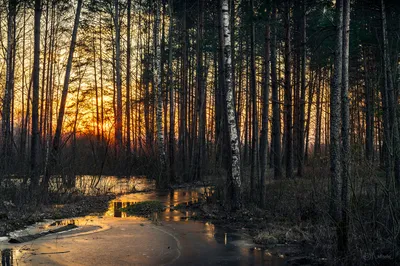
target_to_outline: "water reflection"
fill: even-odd
[[[74,180],[73,184],[75,189],[87,195],[94,195],[108,193],[113,193],[118,195],[122,194],[145,191],[154,190],[155,188],[155,181],[147,178],[143,176],[128,177],[106,176],[100,176],[84,175],[82,176],[78,176],[72,177]],[[57,191],[64,186],[64,177],[52,177],[50,186],[52,190]]]
[[[180,227],[180,233],[184,236],[182,241],[188,241],[189,249],[198,250],[204,249],[204,242],[207,248],[212,247],[211,253],[214,259],[222,259],[229,264],[220,264],[222,265],[282,265],[282,261],[279,257],[273,256],[267,250],[255,247],[249,237],[236,231],[229,230],[225,228],[217,226],[210,222],[191,221],[190,218],[196,213],[189,211],[185,211],[177,210],[176,206],[180,204],[184,204],[188,205],[197,203],[206,191],[206,188],[195,188],[189,189],[185,188],[166,191],[156,191],[137,193],[129,193],[138,190],[146,190],[153,187],[153,182],[145,179],[135,178],[123,178],[109,177],[99,180],[93,177],[87,176],[76,178],[75,186],[89,194],[99,190],[111,191],[118,194],[125,193],[114,200],[110,202],[108,210],[104,215],[110,221],[120,219],[140,219],[136,217],[128,217],[126,213],[121,211],[121,209],[138,202],[153,200],[161,201],[166,207],[165,211],[155,218],[159,219],[176,227]],[[69,224],[82,225],[96,224],[96,221],[93,222],[89,216],[75,219],[67,219],[39,224],[32,228],[30,232],[40,231],[53,229],[60,226],[64,226]],[[6,248],[1,251],[2,258],[1,263],[2,266],[17,265],[18,260],[21,256],[17,248],[14,250]],[[205,265],[209,265],[205,259]]]
[[[13,255],[13,251],[10,249],[5,249],[0,251],[1,255],[1,260],[2,266],[9,266],[14,265],[13,260],[14,262]]]
[[[86,195],[97,195],[107,193],[114,193],[118,195],[123,194],[137,192],[147,191],[155,189],[155,181],[142,176],[127,177],[107,176],[97,175],[99,176],[89,175],[82,175],[78,176],[52,176],[49,185],[50,190],[55,191],[63,191],[66,189],[74,189]],[[29,180],[25,180],[22,178],[13,176],[11,177],[2,179],[0,182],[3,187],[14,186],[22,186],[24,185],[29,186]]]
[[[126,218],[128,217],[125,212],[121,212],[120,208],[124,208],[132,204],[144,201],[151,201],[155,200],[160,201],[166,206],[165,210],[161,215],[160,219],[167,221],[188,221],[191,216],[196,214],[188,211],[183,212],[176,210],[175,207],[180,204],[185,204],[187,205],[197,203],[199,199],[204,193],[205,189],[203,188],[195,188],[193,189],[179,189],[167,191],[154,191],[146,193],[140,193],[126,194],[121,196],[110,202],[110,204],[105,216],[109,217]]]

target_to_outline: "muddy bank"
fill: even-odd
[[[16,206],[11,202],[2,202],[0,205],[0,236],[4,236],[13,231],[21,229],[27,226],[44,220],[45,219],[59,219],[73,217],[83,216],[91,214],[102,214],[107,211],[109,205],[109,201],[115,198],[115,194],[106,194],[108,195],[92,196],[81,196],[75,197],[62,204],[54,204],[36,207],[27,205],[21,206]]]

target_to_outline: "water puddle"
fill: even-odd
[[[199,252],[204,249],[211,249],[210,256],[220,260],[226,261],[226,265],[283,265],[284,258],[272,254],[269,250],[257,246],[252,242],[252,238],[242,232],[234,231],[219,227],[209,222],[195,221],[190,219],[195,213],[177,210],[176,206],[180,204],[189,204],[196,203],[204,194],[209,192],[209,188],[182,188],[169,191],[163,191],[135,192],[144,191],[154,188],[154,183],[142,178],[130,178],[120,179],[113,177],[102,179],[86,176],[76,180],[75,185],[89,194],[94,191],[88,187],[95,185],[98,190],[108,191],[121,195],[112,200],[106,213],[102,216],[88,216],[54,221],[48,220],[28,227],[10,234],[11,237],[34,234],[73,224],[79,227],[71,231],[60,233],[62,235],[85,233],[101,228],[104,220],[107,224],[118,223],[121,219],[132,220],[145,220],[144,218],[130,217],[120,209],[138,202],[154,200],[162,202],[166,207],[165,211],[152,218],[160,221],[181,240],[183,248],[187,245],[194,245]],[[35,250],[31,249],[29,242],[25,245],[15,246],[7,244],[8,239],[0,239],[0,252],[2,259],[1,266],[18,265],[18,260],[29,254],[35,254]]]

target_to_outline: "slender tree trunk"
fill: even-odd
[[[272,122],[272,150],[271,155],[273,156],[274,178],[278,179],[282,177],[281,151],[281,124],[280,113],[279,90],[277,74],[277,56],[276,52],[277,48],[277,29],[276,25],[277,19],[276,20],[277,13],[276,15],[277,10],[276,5],[274,0],[272,6],[272,19],[273,30],[271,48],[271,78],[272,100],[272,109],[273,113]]]
[[[6,60],[6,81],[3,100],[2,115],[2,149],[1,156],[2,162],[1,169],[6,173],[7,173],[10,161],[12,150],[12,142],[11,125],[12,121],[11,117],[14,86],[15,81],[14,72],[14,66],[13,59],[15,55],[15,46],[16,48],[15,40],[17,0],[11,0],[8,2],[7,27],[7,37]]]
[[[304,138],[305,116],[305,109],[306,87],[306,62],[307,58],[306,43],[306,29],[307,21],[306,14],[306,0],[303,0],[302,7],[301,30],[301,79],[300,99],[299,106],[300,107],[299,114],[298,147],[298,157],[297,155],[298,161],[298,167],[297,176],[303,176],[304,158],[305,151],[304,150],[304,144],[305,140]]]
[[[199,115],[199,133],[198,142],[199,148],[198,155],[199,153],[199,158],[197,166],[197,179],[200,180],[202,179],[206,160],[206,106],[206,97],[205,74],[203,61],[203,49],[204,51],[203,43],[204,21],[204,0],[199,0],[199,17],[198,40],[198,47],[199,51],[197,61],[198,59],[198,75],[197,84],[199,97],[198,101]]]
[[[267,4],[266,26],[265,33],[265,48],[264,69],[265,71],[263,91],[262,98],[263,96],[262,115],[262,129],[260,139],[260,159],[261,181],[261,189],[260,198],[261,206],[264,207],[266,200],[267,168],[268,170],[268,124],[269,102],[269,93],[270,65],[270,23],[269,19],[270,13],[270,1],[266,0]]]
[[[33,82],[32,109],[32,122],[31,145],[31,185],[32,199],[37,200],[38,193],[39,177],[39,168],[38,170],[39,162],[39,124],[38,126],[39,118],[39,76],[40,66],[39,68],[40,60],[40,22],[42,9],[41,0],[35,0],[34,27],[34,58],[32,78]]]
[[[21,122],[20,143],[20,158],[21,162],[25,170],[25,165],[26,143],[26,139],[27,129],[25,126],[25,88],[26,84],[25,65],[25,58],[26,50],[25,52],[26,42],[26,21],[27,23],[26,16],[26,3],[24,3],[23,6],[23,19],[22,40],[22,71],[21,92],[22,99]]]
[[[315,130],[314,137],[315,135],[314,146],[314,156],[320,155],[321,151],[321,127],[322,119],[321,115],[323,98],[321,95],[321,89],[323,90],[324,82],[322,81],[324,76],[322,74],[323,69],[318,72],[318,84],[316,88],[316,117]],[[322,93],[323,96],[323,91]]]
[[[293,178],[293,139],[292,116],[292,94],[291,81],[290,64],[291,46],[290,39],[291,41],[290,26],[290,1],[286,1],[286,8],[284,16],[285,24],[285,95],[284,99],[285,103],[285,144],[286,148],[285,150],[286,172],[286,178]]]
[[[115,34],[115,60],[116,90],[116,102],[117,108],[116,106],[115,129],[115,143],[116,153],[117,159],[120,154],[122,147],[122,123],[123,125],[122,118],[122,86],[121,63],[121,50],[120,45],[121,47],[120,33],[121,35],[120,22],[119,0],[114,0],[114,14],[113,18]]]
[[[368,61],[369,55],[366,47],[363,47],[363,54],[364,72],[365,92],[366,114],[365,112],[366,120],[366,134],[365,147],[366,151],[365,153],[367,161],[372,162],[373,156],[373,146],[374,124],[373,101],[373,92],[372,88],[370,84],[369,70],[369,66]]]
[[[250,0],[249,10],[251,19],[250,36],[250,70],[251,74],[250,79],[251,94],[252,104],[252,138],[251,161],[251,172],[250,181],[251,187],[250,194],[253,201],[255,200],[255,187],[259,179],[258,168],[258,123],[257,100],[256,73],[255,56],[255,39],[254,8],[254,0]]]
[[[306,134],[305,141],[306,141],[305,148],[305,154],[304,161],[307,162],[309,157],[309,151],[310,135],[311,115],[311,109],[313,104],[314,92],[315,89],[314,72],[311,72],[310,85],[309,84],[308,96],[307,115],[306,125],[305,134]]]
[[[348,186],[350,175],[350,120],[349,97],[349,42],[350,20],[350,0],[344,0],[343,7],[343,56],[342,80],[341,95],[342,101],[341,112],[342,118],[342,151],[341,155],[342,165],[342,171],[341,204],[342,220],[340,221],[338,233],[338,250],[344,258],[348,252],[348,228],[349,224],[348,217],[349,199]]]
[[[336,5],[336,33],[335,56],[334,72],[333,83],[331,87],[330,104],[330,154],[331,188],[331,215],[336,223],[341,222],[341,195],[342,183],[341,176],[342,172],[341,167],[341,157],[340,140],[341,118],[341,93],[342,81],[343,39],[343,0],[337,0]]]
[[[51,159],[50,164],[47,168],[47,173],[45,173],[45,177],[42,183],[45,192],[47,191],[48,185],[50,178],[51,170],[56,164],[61,141],[62,126],[65,112],[65,109],[68,93],[70,77],[72,66],[73,56],[75,48],[80,17],[81,10],[82,4],[82,0],[78,0],[77,11],[76,9],[74,25],[70,46],[64,81],[61,99],[57,121],[56,131],[54,136],[52,150],[51,154],[52,158]]]
[[[170,116],[169,123],[170,121],[169,136],[169,183],[175,183],[175,99],[175,95],[173,79],[173,73],[172,64],[173,58],[172,45],[174,28],[173,27],[174,23],[173,18],[173,0],[169,0],[168,5],[168,10],[170,22],[169,24],[168,37],[168,85],[170,100]]]
[[[126,150],[128,161],[129,164],[129,160],[131,153],[131,98],[130,94],[131,86],[131,0],[128,0],[127,5],[127,40],[127,56],[126,61],[127,59],[126,82],[126,137]]]
[[[382,31],[383,43],[383,54],[384,58],[383,62],[384,66],[384,74],[385,90],[387,91],[387,95],[389,116],[390,136],[393,138],[388,140],[390,144],[393,148],[394,178],[394,182],[392,182],[392,186],[396,186],[396,188],[400,188],[400,140],[398,123],[397,112],[397,98],[394,89],[393,79],[390,60],[389,46],[387,34],[386,15],[384,0],[381,0]]]
[[[102,17],[100,13],[99,22],[99,46],[100,52],[99,50],[100,56],[99,54],[100,66],[100,98],[101,104],[100,102],[101,108],[100,107],[101,114],[101,143],[105,142],[104,141],[104,89],[103,84],[104,86],[103,77],[103,52],[102,43],[103,45],[102,38]]]
[[[45,87],[46,77],[46,62],[47,64],[49,54],[47,49],[48,45],[48,35],[49,13],[49,2],[50,1],[46,0],[45,9],[46,9],[45,16],[44,44],[43,53],[42,79],[41,85],[40,106],[39,128],[40,136],[40,143],[42,147],[42,153],[43,155],[45,151],[43,149],[45,141],[45,136],[44,132],[45,132],[44,126],[45,122],[45,114],[44,116],[45,110],[45,91],[46,85]],[[46,81],[49,82],[49,80]]]
[[[160,15],[160,6],[159,0],[155,0],[154,5],[155,16],[154,31],[154,59],[153,63],[155,92],[156,98],[156,119],[157,135],[157,139],[158,157],[160,165],[160,172],[157,179],[158,186],[162,187],[167,185],[164,179],[166,166],[166,160],[163,129],[162,116],[163,106],[161,77],[161,51],[159,35]]]
[[[233,210],[241,208],[241,183],[240,156],[239,141],[237,133],[237,126],[236,121],[234,101],[232,87],[231,55],[231,40],[229,22],[229,0],[222,0],[222,28],[224,35],[223,43],[224,51],[225,80],[226,88],[226,100],[225,102],[228,113],[228,123],[231,154],[231,183],[232,192],[231,194],[232,206]]]
[[[93,57],[93,62],[94,82],[95,89],[96,105],[96,137],[97,145],[101,144],[100,143],[100,138],[101,134],[100,129],[101,124],[100,123],[100,119],[99,100],[99,92],[97,75],[96,56],[96,41],[95,32],[93,31],[92,41]]]
[[[187,129],[186,131],[187,125],[186,117],[187,111],[187,69],[188,65],[187,60],[187,30],[186,23],[187,19],[186,4],[185,0],[183,10],[183,22],[182,53],[182,90],[180,98],[180,115],[179,138],[179,153],[181,157],[182,166],[182,170],[183,180],[187,180],[187,175],[188,175],[186,155],[187,155]]]

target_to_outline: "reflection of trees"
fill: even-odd
[[[122,212],[120,210],[122,207],[122,202],[114,202],[114,217],[122,217]]]
[[[1,265],[4,266],[9,266],[13,265],[13,253],[11,249],[5,249],[1,251],[2,263]]]

